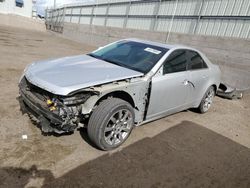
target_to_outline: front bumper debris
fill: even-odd
[[[23,87],[20,85],[20,89],[19,91],[20,95],[18,98],[18,102],[19,100],[21,110],[23,113],[27,113],[36,123],[44,133],[55,133],[60,134],[65,133],[72,132],[77,128],[77,124],[72,123],[71,119],[69,118],[63,119],[58,115],[50,110],[44,101],[42,101],[28,89],[26,88],[28,87]]]
[[[60,134],[69,132],[73,132],[77,126],[74,124],[68,124],[58,116],[40,107],[39,105],[32,102],[26,97],[25,97],[21,95],[18,98],[20,105],[21,111],[24,113],[30,114],[29,115],[33,121],[35,121],[37,125],[38,125],[42,132],[47,133],[55,133]]]
[[[225,84],[221,83],[219,86],[217,93],[218,96],[229,99],[241,99],[243,96],[243,90],[239,90],[235,88],[233,88]]]

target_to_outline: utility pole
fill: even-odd
[[[54,0],[54,10],[56,7],[56,0]]]
[[[176,12],[178,4],[178,0],[176,0],[175,8],[174,11],[171,21],[170,26],[167,37],[166,42],[170,41],[169,40],[170,34],[172,31],[172,30],[174,19]]]

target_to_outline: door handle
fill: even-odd
[[[193,87],[194,89],[195,87],[195,85],[190,81],[185,79],[182,83],[185,85],[191,84]]]
[[[185,79],[182,83],[185,85],[188,85],[188,80]]]
[[[194,86],[193,82],[189,81],[187,82],[193,86],[193,88],[195,88],[195,84]]]

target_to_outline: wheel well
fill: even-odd
[[[217,87],[214,83],[212,86],[214,89],[216,94],[217,90]]]
[[[125,101],[126,101],[131,104],[132,107],[135,108],[135,104],[133,98],[132,99],[131,95],[124,91],[116,91],[109,93],[105,95],[98,100],[96,104],[96,106],[99,105],[100,102],[110,97],[119,98]]]

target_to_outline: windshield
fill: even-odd
[[[160,59],[168,50],[168,49],[161,47],[143,43],[131,41],[125,41],[125,40],[110,45],[95,51],[89,54],[88,55],[117,65],[138,71],[144,73],[144,74],[150,71],[154,66]]]

